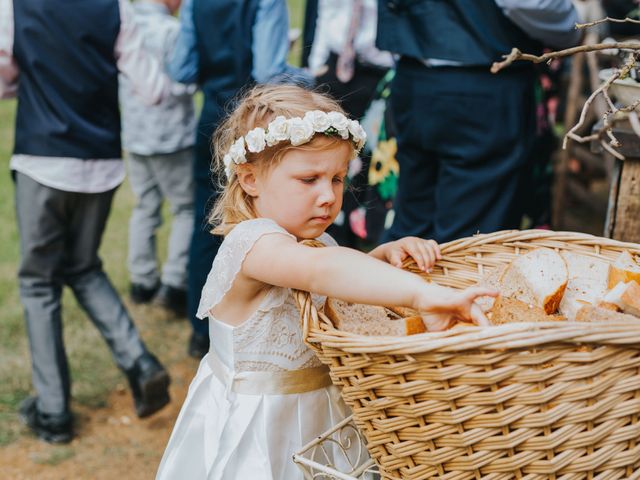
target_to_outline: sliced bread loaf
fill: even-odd
[[[502,289],[501,280],[509,264],[504,264],[491,268],[487,269],[481,279],[477,282],[477,286],[489,288],[501,291]],[[491,310],[495,301],[494,297],[484,296],[476,299],[475,301],[485,313]]]
[[[617,306],[623,312],[640,317],[640,285],[635,281],[631,281],[625,283],[621,282],[617,285],[605,295],[603,301]]]
[[[590,304],[594,304],[604,296],[607,289],[607,278],[609,267],[609,262],[592,256],[585,255],[565,251],[560,254],[565,261],[568,271],[568,282],[561,302],[559,308],[560,313],[569,319],[574,320],[579,309],[585,305]]]
[[[636,316],[618,312],[592,305],[585,305],[578,310],[576,317],[576,321],[581,322],[604,322],[627,321],[640,321],[640,319]]]
[[[631,252],[624,250],[618,257],[613,264],[610,265],[608,276],[608,285],[609,289],[614,288],[618,283],[623,282],[636,281],[640,283],[640,265],[630,253]]]
[[[325,303],[324,311],[337,329],[361,335],[380,336],[402,336],[423,333],[427,331],[421,316],[411,316],[407,318],[403,318],[383,307],[351,303],[338,299],[328,298]]]
[[[535,322],[556,321],[566,320],[565,317],[558,315],[547,315],[542,307],[531,305],[516,299],[502,296],[496,298],[492,308],[488,315],[492,324],[499,325],[509,323]]]
[[[509,265],[500,279],[500,290],[503,296],[513,298],[530,305],[541,307],[546,314],[552,314],[556,312],[559,306],[568,282],[568,273],[566,262],[558,252],[547,248],[538,248],[514,259]]]

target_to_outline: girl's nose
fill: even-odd
[[[322,190],[319,196],[319,202],[321,205],[334,203],[336,199],[336,196],[331,182],[327,182],[322,184]]]

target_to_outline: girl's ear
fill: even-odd
[[[242,164],[236,166],[236,175],[240,184],[242,189],[251,197],[257,197],[259,192],[257,178],[257,173],[254,166],[250,164]]]

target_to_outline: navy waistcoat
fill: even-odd
[[[441,59],[453,61],[469,66],[487,66],[496,61],[516,47],[527,53],[538,54],[541,50],[541,45],[530,37],[506,17],[493,0],[379,0],[378,32],[376,46],[381,49],[418,59]]]
[[[15,35],[14,40],[14,56],[20,70],[14,153],[51,157],[67,157],[88,159],[121,158],[117,71],[114,47],[120,28],[119,0],[14,0]]]
[[[194,0],[193,13],[199,58],[199,83],[203,91],[205,99],[200,123],[212,127],[217,123],[220,111],[241,89],[252,82],[252,75],[253,56],[252,52],[253,28],[260,0]]]

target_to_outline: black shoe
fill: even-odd
[[[71,412],[66,412],[59,414],[47,414],[40,412],[37,408],[37,396],[31,396],[22,401],[19,408],[19,414],[21,421],[31,429],[40,439],[50,443],[59,444],[69,443],[73,437],[73,422]]]
[[[159,288],[158,285],[151,288],[146,287],[140,284],[132,283],[130,287],[130,297],[132,302],[136,304],[142,304],[151,302]]]
[[[192,357],[199,359],[201,359],[207,354],[209,350],[210,344],[209,336],[193,332],[190,338],[188,348],[188,354]]]
[[[187,303],[187,294],[186,290],[170,286],[165,284],[161,284],[153,300],[153,304],[160,306],[175,313],[177,316],[186,317]]]
[[[168,373],[155,357],[151,353],[145,352],[139,357],[131,368],[125,371],[130,384],[134,400],[136,413],[141,418],[151,415],[169,403],[170,399],[168,389],[170,381]]]

